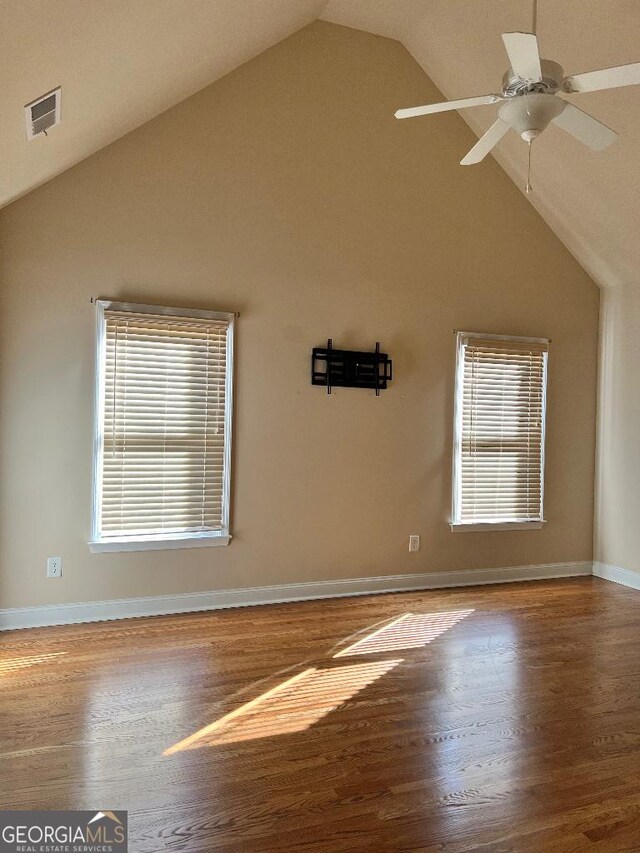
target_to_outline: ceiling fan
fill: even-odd
[[[537,0],[534,0],[532,33],[518,32],[503,33],[502,37],[511,66],[504,75],[501,94],[492,94],[398,110],[394,116],[399,119],[483,105],[500,103],[498,118],[461,161],[462,166],[481,162],[510,129],[514,129],[529,146],[529,171],[531,162],[531,144],[552,122],[594,150],[602,150],[618,138],[614,131],[587,113],[560,97],[559,93],[581,93],[640,84],[640,62],[565,77],[560,63],[540,58],[536,33],[537,11]],[[528,177],[526,191],[530,193],[531,187]]]

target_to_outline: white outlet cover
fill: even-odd
[[[420,547],[420,535],[409,535],[409,552],[417,552]]]
[[[51,557],[47,558],[47,569],[46,576],[49,578],[60,578],[62,575],[62,557]]]

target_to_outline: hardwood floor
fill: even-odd
[[[352,598],[16,632],[0,634],[0,808],[129,809],[131,853],[226,851],[233,853],[436,851],[640,852],[640,593],[594,578]]]

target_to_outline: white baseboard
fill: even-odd
[[[225,608],[402,591],[412,591],[591,575],[592,563],[584,561],[511,567],[335,580],[194,593],[31,607],[0,610],[0,630],[5,630],[111,620],[145,616],[162,615],[213,610]]]
[[[621,584],[640,591],[640,572],[627,569],[596,561],[593,565],[593,574],[598,577]]]

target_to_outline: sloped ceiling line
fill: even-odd
[[[0,206],[6,205],[174,105],[318,18],[399,40],[448,99],[495,91],[508,64],[499,35],[504,31],[530,29],[532,0],[285,0],[155,0],[105,0],[87,5],[86,0],[0,0],[0,119]],[[640,282],[640,86],[570,97],[620,134],[618,141],[604,152],[592,152],[553,126],[535,144],[532,204],[580,263],[602,287]],[[630,0],[539,0],[538,32],[543,56],[560,61],[568,74],[640,60],[640,2]],[[63,86],[62,124],[45,139],[25,140],[23,105],[59,84]],[[508,134],[494,151],[496,160],[521,189],[524,184],[525,147],[515,134]],[[459,113],[479,137],[493,121],[494,108],[483,107]],[[439,116],[420,117],[426,135]]]
[[[640,284],[640,229],[636,228],[640,213],[640,86],[568,98],[619,132],[620,139],[604,152],[592,152],[553,126],[534,144],[534,192],[528,199],[598,285],[605,287],[628,283]],[[399,0],[392,2],[360,0],[330,0],[323,14],[324,19],[399,39],[448,100],[495,92],[508,65],[500,37],[502,32],[531,29],[531,0]],[[538,33],[543,56],[560,62],[568,74],[640,60],[640,3],[630,0],[539,0]],[[521,190],[525,182],[526,147],[514,134],[507,135],[494,151],[494,157]],[[482,135],[495,118],[492,106],[459,112],[478,137]],[[428,134],[428,122],[439,120],[437,115],[414,119],[423,123]]]

